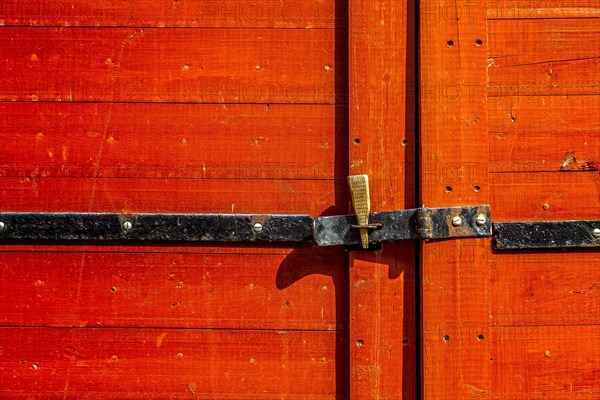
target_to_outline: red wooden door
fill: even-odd
[[[563,2],[513,2],[425,1],[421,3],[420,74],[422,202],[430,207],[490,203],[493,222],[539,220],[600,219],[600,101],[600,23],[597,2],[583,0]],[[598,250],[494,251],[490,237],[426,243],[422,245],[422,386],[424,399],[600,399],[600,254]]]
[[[401,7],[394,1],[180,1],[121,0],[24,2],[1,0],[0,7],[0,132],[3,148],[0,160],[0,211],[151,213],[347,214],[350,210],[346,175],[366,173],[371,177],[374,211],[415,206],[415,163],[414,52],[414,6]],[[379,253],[346,253],[344,249],[299,245],[262,246],[201,244],[126,245],[128,244],[62,243],[3,243],[0,252],[0,395],[1,399],[38,398],[147,399],[151,398],[310,399],[416,398],[415,246],[411,243],[390,245]]]
[[[1,0],[0,5],[0,207],[1,211],[308,214],[315,216],[348,213],[347,64],[347,11],[343,1],[160,1],[150,0],[48,1],[28,2]],[[153,399],[205,398],[220,399],[341,399],[349,397],[348,257],[342,248],[322,249],[313,246],[177,245],[3,243],[0,249],[0,399],[38,398]]]

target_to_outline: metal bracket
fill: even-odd
[[[565,221],[540,221],[518,222],[508,222],[494,223],[495,248],[501,250],[571,248],[586,248],[593,247],[600,248],[600,220],[569,220]]]
[[[492,235],[492,228],[490,210],[488,205],[442,208],[423,208],[395,211],[370,213],[368,227],[377,227],[368,235],[369,243],[379,243],[387,241],[418,239],[416,240],[443,239],[465,237],[483,237]],[[355,227],[364,228],[363,224],[356,225],[356,217],[351,215],[343,216],[329,216],[316,218],[314,222],[314,240],[319,246],[354,245],[361,243],[360,237]]]

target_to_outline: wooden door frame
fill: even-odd
[[[368,174],[371,192],[371,210],[376,211],[412,208],[416,206],[416,179],[414,166],[416,162],[415,55],[415,3],[392,0],[349,0],[349,167],[351,175]],[[386,243],[382,252],[350,252],[350,387],[351,399],[414,399],[417,395],[418,370],[416,366],[418,350],[415,287],[416,247],[413,241]]]

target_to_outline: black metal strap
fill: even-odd
[[[0,240],[47,240],[56,241],[67,240],[112,241],[180,241],[191,242],[200,241],[223,242],[301,242],[313,239],[320,246],[344,245],[349,246],[359,243],[358,228],[376,229],[369,240],[373,243],[409,239],[434,239],[491,235],[490,211],[488,206],[418,209],[377,213],[371,214],[371,223],[365,227],[358,226],[354,215],[313,218],[309,215],[258,215],[202,214],[127,214],[105,213],[0,213]]]
[[[153,214],[81,213],[0,213],[0,240],[31,240],[68,241],[72,240],[109,241],[259,242],[301,242],[313,240],[320,246],[352,246],[360,243],[359,229],[370,229],[369,242],[374,244],[389,241],[416,239],[420,240],[491,236],[493,227],[496,249],[503,250],[570,248],[600,248],[600,220],[501,222],[492,224],[489,205],[464,207],[426,208],[374,213],[370,214],[368,225],[358,225],[354,215],[318,217],[314,219],[309,215]]]
[[[239,215],[217,214],[131,214],[91,213],[0,213],[0,240],[81,240],[104,241],[126,240],[141,241],[186,241],[245,242],[300,242],[312,239],[313,227],[313,218],[309,215]]]
[[[494,223],[495,247],[501,250],[571,248],[581,248],[596,247],[600,249],[600,220],[572,220],[568,221],[541,221],[519,222],[508,222]]]

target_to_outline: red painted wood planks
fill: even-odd
[[[345,4],[342,0],[300,0],[282,2],[263,0],[209,0],[205,1],[167,0],[136,0],[124,2],[117,0],[65,0],[26,2],[15,0],[3,0],[0,4],[0,18],[4,26],[52,26],[79,27],[83,26],[174,27],[225,27],[238,28],[242,27],[267,28],[330,28],[347,24],[343,11]]]
[[[345,102],[345,65],[343,61],[344,47],[342,43],[334,44],[335,30],[327,29],[305,30],[243,29],[104,28],[100,29],[32,28],[25,29],[3,27],[0,42],[0,68],[3,72],[0,82],[0,100],[41,101],[234,103],[328,103]]]
[[[279,399],[282,395],[291,399],[335,399],[338,394],[344,399],[348,393],[342,388],[336,388],[336,366],[348,362],[344,354],[334,352],[338,339],[335,332],[313,332],[266,330],[234,330],[134,329],[127,328],[103,329],[0,328],[3,355],[0,364],[0,397],[8,399],[38,398],[51,399],[74,399],[84,397],[126,399],[181,399],[185,398],[262,399]],[[340,346],[348,345],[341,340]]]
[[[297,105],[209,105],[187,104],[126,104],[0,103],[0,131],[5,137],[3,141],[4,151],[0,158],[0,175],[6,177],[40,176],[47,177],[76,177],[234,179],[321,179],[346,178],[347,158],[342,156],[348,142],[340,139],[347,126],[345,106]],[[99,152],[103,158],[98,162]]]

